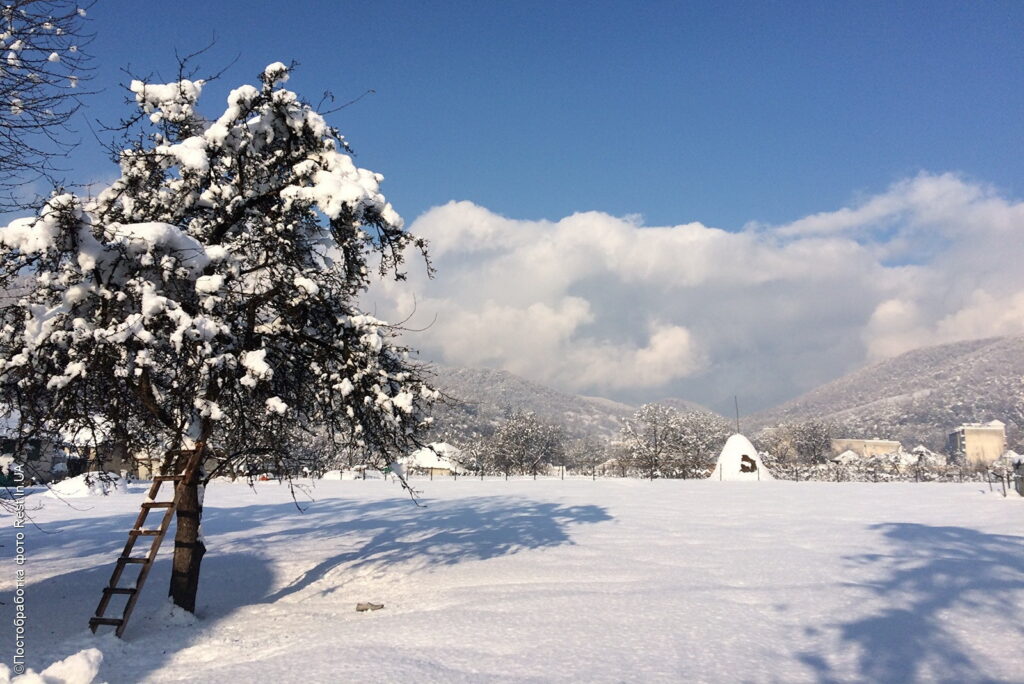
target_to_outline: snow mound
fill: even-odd
[[[715,468],[709,478],[713,480],[744,481],[773,480],[774,478],[762,463],[757,451],[747,438],[739,434],[734,434],[727,441],[719,457]]]
[[[30,668],[25,674],[11,678],[9,667],[5,664],[0,664],[0,682],[9,682],[13,684],[91,684],[97,675],[103,659],[102,652],[95,648],[89,648],[81,651],[51,665],[38,674]]]
[[[171,598],[167,598],[163,612],[163,618],[168,625],[183,626],[193,626],[198,623],[198,619],[196,615],[174,604]]]
[[[97,496],[120,495],[128,493],[127,483],[119,474],[112,472],[89,472],[62,481],[51,486],[46,496],[57,498],[79,498]]]

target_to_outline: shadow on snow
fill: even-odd
[[[1024,633],[1014,613],[1019,610],[1024,589],[1024,537],[990,534],[959,527],[943,527],[906,523],[873,524],[889,547],[888,553],[866,554],[849,558],[855,565],[873,569],[881,575],[866,588],[886,606],[870,615],[835,625],[843,645],[855,649],[860,677],[867,681],[891,682],[918,681],[924,678],[961,682],[994,681],[986,676],[984,663],[979,663],[943,618],[949,610],[973,613],[995,641],[1018,644]],[[801,660],[815,669],[821,681],[833,681],[837,679],[821,655],[805,653]]]
[[[372,502],[328,499],[306,503],[302,513],[291,503],[204,509],[203,529],[209,549],[203,565],[197,608],[199,619],[192,624],[172,616],[166,595],[170,572],[170,555],[165,544],[130,621],[123,644],[111,636],[97,640],[87,633],[87,625],[134,518],[135,513],[47,525],[55,534],[37,535],[41,548],[67,547],[68,555],[95,554],[97,565],[28,584],[25,597],[39,607],[32,610],[30,667],[38,669],[83,647],[98,646],[107,655],[99,677],[112,681],[140,678],[159,669],[172,653],[197,643],[214,624],[251,604],[271,603],[306,589],[331,576],[319,593],[328,594],[344,586],[347,571],[366,568],[410,573],[466,561],[490,559],[526,550],[570,544],[569,525],[612,520],[604,508],[596,506],[565,506],[554,503],[495,496],[436,502],[423,509],[400,497]],[[315,542],[318,548],[339,548],[339,552],[312,563],[295,577],[275,581],[272,559],[298,542]],[[0,594],[4,615],[12,608],[10,591]],[[129,586],[135,576],[126,572],[122,585]],[[119,615],[119,607],[112,606],[107,615]]]

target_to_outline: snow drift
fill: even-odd
[[[118,474],[113,472],[88,472],[52,485],[47,493],[48,496],[63,498],[77,498],[128,494],[127,482]]]

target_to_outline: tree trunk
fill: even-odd
[[[177,509],[175,544],[169,594],[175,605],[194,613],[198,588],[201,562],[206,550],[200,536],[202,508],[199,493],[199,478],[201,467],[183,484],[183,490]]]

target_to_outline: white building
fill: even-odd
[[[947,450],[949,454],[962,454],[968,465],[983,465],[991,463],[1001,456],[1007,450],[1005,424],[998,420],[994,420],[987,423],[970,423],[964,424],[949,433],[947,441]]]

